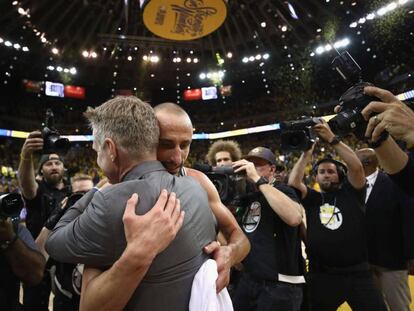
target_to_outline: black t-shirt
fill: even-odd
[[[68,195],[69,191],[69,187],[65,186],[64,188],[60,190],[52,187],[44,181],[40,181],[42,182],[38,182],[38,189],[35,197],[31,200],[25,199],[27,212],[26,220],[26,224],[33,237],[36,238],[40,232],[45,222],[48,218],[51,212],[57,207],[58,207],[63,198]]]
[[[338,190],[330,192],[321,193],[307,187],[307,194],[302,203],[306,211],[307,221],[307,234],[308,242],[307,251],[311,265],[322,265],[330,267],[344,267],[359,264],[367,261],[367,244],[365,218],[364,214],[365,206],[365,186],[362,190],[357,190],[346,180]]]
[[[19,296],[20,280],[16,277],[11,268],[11,267],[5,257],[0,253],[0,310],[6,310],[15,311],[19,310]],[[35,243],[32,236],[29,232],[23,225],[19,225],[17,234],[20,240],[28,247],[33,250],[37,250]]]
[[[303,275],[300,240],[298,227],[291,227],[285,223],[283,221],[270,206],[261,192],[256,192],[250,195],[243,204],[247,207],[242,219],[242,228],[251,243],[251,251],[243,262],[246,272],[257,278],[268,280],[277,280],[279,273],[289,275]],[[298,199],[293,189],[285,185],[274,186],[297,203]]]

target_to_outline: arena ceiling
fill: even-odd
[[[304,64],[327,66],[335,55],[331,46],[347,42],[354,56],[365,65],[370,65],[373,60],[382,62],[381,70],[386,69],[390,58],[405,65],[409,53],[413,46],[413,15],[414,1],[408,0],[391,1],[329,0],[284,1],[278,0],[229,0],[227,4],[227,15],[223,24],[215,31],[201,38],[188,41],[170,40],[158,37],[148,30],[143,21],[143,12],[150,1],[114,0],[15,0],[0,3],[0,35],[4,43],[0,47],[1,65],[5,67],[12,64],[9,73],[34,79],[62,79],[78,85],[97,86],[110,90],[119,89],[173,89],[194,88],[204,83],[199,77],[201,73],[221,70],[225,72],[228,85],[243,81],[244,77],[254,74],[260,75],[268,65],[275,71],[284,66],[291,70],[308,70]],[[76,67],[76,75],[48,70],[59,66],[70,69]],[[20,48],[8,50],[3,46],[7,39],[14,47],[17,43]],[[204,4],[202,0],[186,0],[196,5]],[[403,71],[412,70],[411,62]],[[150,62],[152,56],[157,56],[157,62]],[[294,80],[303,79],[294,73]],[[372,71],[378,71],[378,67],[370,66]],[[381,21],[386,19],[392,20],[387,24]],[[338,45],[338,51],[346,47]],[[21,52],[27,46],[28,52]],[[323,78],[315,84],[324,82]],[[401,56],[406,51],[407,56]]]

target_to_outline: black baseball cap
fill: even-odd
[[[249,160],[250,159],[259,158],[267,161],[271,164],[273,165],[277,165],[275,156],[270,149],[263,147],[257,147],[253,149],[245,156],[245,159]]]
[[[63,163],[64,163],[63,158],[61,157],[57,154],[51,153],[53,154],[44,154],[40,157],[39,162],[38,171],[39,175],[41,172],[40,172],[43,166],[47,161],[52,160],[58,160]]]

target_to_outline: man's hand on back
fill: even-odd
[[[175,237],[182,226],[184,218],[184,211],[180,211],[180,200],[176,198],[175,192],[168,195],[167,190],[162,190],[158,200],[152,209],[144,215],[140,216],[134,213],[138,202],[138,194],[133,194],[127,203],[123,218],[124,228],[127,244],[125,252],[131,255],[131,259],[136,258],[140,260],[145,259],[152,261],[155,256],[166,248]]]

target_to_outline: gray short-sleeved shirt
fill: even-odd
[[[66,212],[51,234],[46,244],[46,248],[51,257],[61,262],[82,263],[97,267],[109,267],[120,257],[126,246],[122,217],[124,212],[127,201],[133,193],[139,193],[139,203],[136,210],[137,214],[144,214],[150,210],[157,200],[162,189],[176,193],[181,202],[181,209],[186,212],[183,226],[172,243],[161,253],[156,257],[143,280],[134,293],[125,310],[153,311],[162,310],[187,310],[191,291],[192,280],[195,274],[207,258],[203,251],[203,247],[215,239],[216,234],[214,217],[209,207],[207,195],[199,183],[190,177],[179,177],[169,174],[159,161],[151,161],[142,163],[131,170],[121,183],[105,188],[101,191],[92,190]]]

